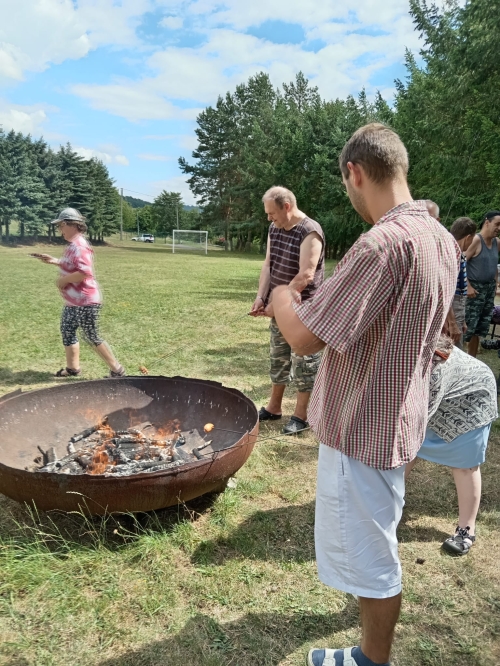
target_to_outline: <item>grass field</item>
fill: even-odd
[[[0,664],[15,666],[184,666],[302,666],[307,651],[312,645],[339,647],[356,644],[359,638],[357,606],[353,598],[319,584],[316,573],[313,540],[314,495],[317,443],[311,434],[298,438],[280,438],[261,442],[237,476],[237,486],[218,496],[201,498],[184,506],[135,517],[86,519],[78,515],[36,514],[0,495]],[[154,374],[181,375],[213,379],[243,391],[260,406],[268,394],[266,322],[245,316],[256,292],[262,258],[215,253],[209,256],[172,254],[163,247],[128,243],[96,249],[97,272],[105,297],[101,331],[131,375],[141,363]],[[495,427],[483,471],[484,489],[476,544],[468,557],[455,559],[440,552],[440,543],[454,528],[457,513],[454,487],[447,469],[419,463],[408,485],[405,511],[399,532],[404,575],[403,611],[398,626],[393,658],[394,666],[467,664],[481,666],[500,664],[500,590],[499,581],[500,471],[499,430]],[[57,270],[27,257],[28,248],[0,248],[0,393],[53,385],[52,373],[64,364],[58,328],[61,304],[54,282]],[[88,348],[82,348],[82,379],[104,377],[105,367]],[[498,371],[496,352],[481,356]],[[263,426],[261,432],[278,435],[281,425]],[[285,407],[289,415],[293,396],[290,391]]]

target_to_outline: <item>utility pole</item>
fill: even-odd
[[[139,209],[136,209],[136,213],[137,229],[137,233],[138,237],[140,235],[139,226]]]
[[[120,205],[120,241],[124,240],[123,239],[123,188],[121,188]]]
[[[179,231],[179,221],[178,208],[178,204],[176,204],[176,216],[177,228]]]

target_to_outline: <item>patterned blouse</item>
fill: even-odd
[[[489,424],[498,417],[496,381],[492,371],[486,364],[454,347],[447,361],[436,364],[432,372],[430,386],[428,427],[435,431],[445,442],[450,442],[460,435]]]
[[[337,266],[332,277],[324,282],[313,298],[295,307],[298,316],[305,326],[327,345],[313,390],[308,418],[320,441],[374,468],[394,469],[412,460],[421,446],[425,432],[432,356],[450,303],[455,293],[460,256],[458,245],[446,228],[428,215],[424,201],[411,201],[392,209],[358,240]]]
[[[78,271],[86,276],[81,283],[70,283],[64,287],[61,291],[65,304],[69,306],[84,306],[96,304],[100,304],[102,301],[98,285],[93,274],[93,249],[83,235],[77,234],[66,248],[62,258],[58,261],[61,275],[64,276]]]

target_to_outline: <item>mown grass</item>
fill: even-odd
[[[353,598],[319,584],[314,563],[313,526],[317,443],[310,433],[302,438],[262,440],[237,476],[237,488],[152,514],[91,519],[77,514],[36,514],[0,495],[0,663],[15,666],[58,666],[63,664],[111,666],[231,666],[303,665],[306,650],[313,645],[345,646],[357,643],[359,636],[357,608]],[[121,246],[96,249],[97,271],[105,296],[101,330],[131,374],[143,363],[154,373],[211,378],[242,390],[260,405],[268,392],[266,322],[245,316],[253,299],[261,263],[259,257],[173,255],[158,245],[142,247],[126,242]],[[399,534],[404,572],[403,610],[397,632],[393,662],[397,666],[500,663],[499,511],[500,435],[495,427],[483,471],[484,488],[477,543],[468,557],[456,559],[444,555],[438,547],[456,521],[456,498],[451,476],[446,469],[423,463],[416,468],[408,485],[406,507]],[[49,386],[54,382],[51,373],[63,364],[58,328],[60,301],[54,286],[55,270],[26,257],[27,249],[0,247],[0,392]],[[90,349],[82,348],[83,378],[102,377],[106,370]],[[262,432],[277,436],[280,425],[263,425]],[[482,357],[498,369],[497,355],[491,351]],[[285,407],[289,414],[293,395],[289,393]]]

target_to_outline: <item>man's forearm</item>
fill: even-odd
[[[301,292],[314,280],[315,270],[308,270],[304,271],[301,271],[294,277],[289,286],[297,291]]]
[[[271,279],[270,272],[270,267],[266,264],[264,264],[260,274],[258,292],[256,296],[262,298],[263,302],[267,297],[269,291]]]

